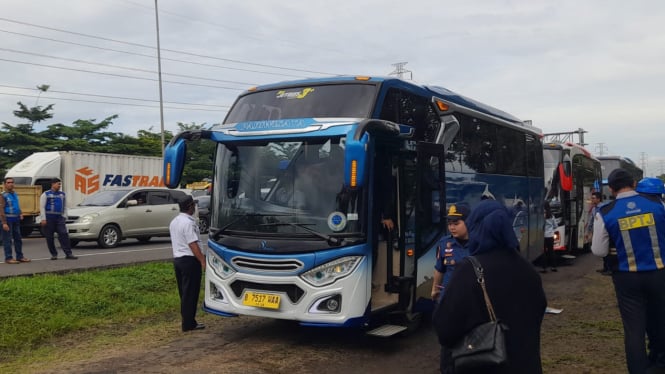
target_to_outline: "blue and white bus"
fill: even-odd
[[[466,200],[472,207],[485,197],[502,201],[515,212],[514,225],[524,256],[532,260],[543,252],[543,164],[541,131],[506,113],[440,87],[420,85],[394,78],[358,77],[337,77],[272,84],[251,89],[237,97],[223,124],[207,130],[185,131],[172,139],[165,151],[165,184],[172,188],[178,187],[185,161],[186,142],[204,139],[218,143],[214,160],[210,232],[208,242],[204,310],[222,316],[248,315],[299,321],[302,325],[361,327],[376,335],[389,336],[417,324],[422,313],[431,310],[432,277],[438,241],[446,232],[446,205]],[[390,235],[380,235],[381,209],[393,203],[395,228]]]

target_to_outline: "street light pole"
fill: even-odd
[[[155,0],[156,29],[157,39],[157,46],[158,68],[159,94],[160,114],[161,136],[161,145],[162,157],[164,157],[165,147],[164,123],[163,104],[162,84],[161,61],[159,30],[158,5],[158,0]]]

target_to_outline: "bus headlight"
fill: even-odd
[[[310,284],[316,287],[324,286],[332,283],[339,279],[344,277],[353,272],[361,260],[363,256],[347,256],[327,263],[319,266],[301,275],[301,278]]]
[[[220,278],[225,279],[233,275],[236,271],[232,268],[220,257],[215,254],[213,250],[207,250],[208,262],[209,265],[213,270]]]

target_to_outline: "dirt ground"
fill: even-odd
[[[427,323],[410,336],[386,339],[370,337],[354,330],[305,328],[290,322],[249,317],[224,318],[201,313],[199,320],[207,325],[207,329],[188,333],[181,333],[176,323],[167,327],[119,337],[93,348],[85,346],[88,339],[67,342],[66,350],[82,350],[87,358],[72,359],[66,352],[57,361],[46,364],[37,358],[23,369],[31,373],[250,373],[383,373],[437,373],[439,347],[436,338]],[[558,272],[542,274],[549,305],[564,310],[559,314],[546,314],[542,330],[542,359],[545,373],[626,373],[623,349],[623,334],[610,277],[601,275],[594,270],[601,266],[601,260],[589,254],[585,254],[572,261],[568,266],[561,266]]]

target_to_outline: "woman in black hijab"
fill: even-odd
[[[509,211],[496,200],[483,200],[472,211],[466,221],[469,232],[469,241],[468,246],[471,255],[476,257],[484,269],[486,287],[498,319],[509,327],[505,334],[507,352],[509,360],[508,364],[493,371],[483,370],[482,373],[516,373],[535,374],[542,373],[540,354],[540,329],[546,306],[546,299],[540,276],[529,262],[520,255],[518,242],[512,227],[512,221]],[[458,267],[451,278],[449,286],[434,315],[433,322],[441,345],[451,347],[475,326],[490,321],[481,288],[478,283],[471,263],[466,259]]]

